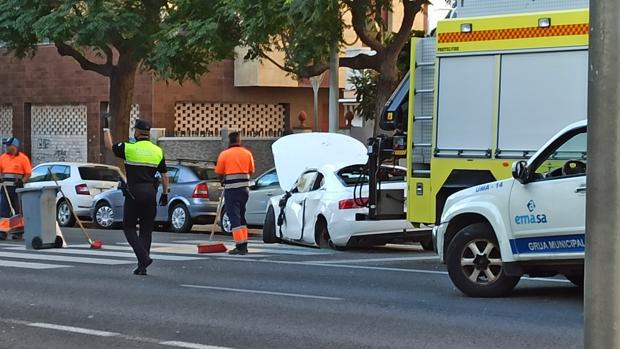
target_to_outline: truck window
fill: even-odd
[[[584,131],[573,136],[550,151],[547,156],[540,161],[536,169],[536,179],[540,180],[562,178],[574,176],[582,176],[586,174],[587,156],[587,133]]]

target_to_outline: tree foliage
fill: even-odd
[[[375,115],[379,112],[398,82],[402,72],[397,66],[401,52],[412,36],[414,20],[424,4],[429,4],[429,0],[401,0],[394,9],[392,0],[264,0],[259,2],[252,0],[226,0],[228,9],[239,18],[241,42],[250,49],[247,57],[266,59],[288,72],[302,78],[318,75],[328,69],[329,56],[332,45],[337,42],[341,48],[349,45],[344,38],[344,29],[353,29],[361,43],[375,52],[374,55],[360,54],[354,57],[342,57],[339,66],[363,70],[368,69],[376,72],[376,92]],[[387,23],[385,14],[391,11],[400,11],[403,15],[398,31],[392,32]],[[284,53],[283,65],[272,57],[275,50]],[[365,73],[361,75],[368,78],[370,73]]]
[[[164,78],[177,80],[196,79],[207,71],[208,63],[230,57],[238,39],[236,19],[223,10],[221,1],[180,0],[147,0],[141,1],[99,0],[0,0],[0,40],[20,58],[36,54],[38,43],[47,42],[55,44],[61,54],[73,57],[87,70],[92,70],[106,76],[112,74],[119,55],[127,54],[132,60],[140,63],[142,68],[153,72]],[[88,51],[93,51],[96,57],[89,56]]]

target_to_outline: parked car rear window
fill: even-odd
[[[115,169],[108,168],[104,167],[80,167],[79,170],[80,176],[82,180],[105,181],[116,182],[121,179],[120,173]]]
[[[200,180],[213,180],[217,179],[214,168],[210,167],[191,166],[187,166],[198,178]]]

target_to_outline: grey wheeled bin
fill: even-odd
[[[58,186],[47,186],[38,188],[24,188],[16,190],[21,200],[24,222],[24,233],[23,237],[27,249],[60,248],[63,244],[63,240],[61,236],[56,236],[56,201],[58,190]]]

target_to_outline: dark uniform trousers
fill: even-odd
[[[124,233],[128,242],[134,250],[139,262],[143,265],[147,264],[149,257],[152,235],[157,208],[156,197],[156,189],[152,183],[132,184],[128,189],[129,193],[125,196],[123,223],[124,227]],[[139,224],[139,235],[137,232],[136,225]]]
[[[247,223],[245,215],[247,202],[249,197],[249,187],[243,187],[241,188],[233,188],[229,189],[225,188],[224,195],[226,213],[230,221],[233,232],[239,228],[246,228]],[[244,237],[247,241],[247,236]],[[239,239],[243,241],[243,238]]]

